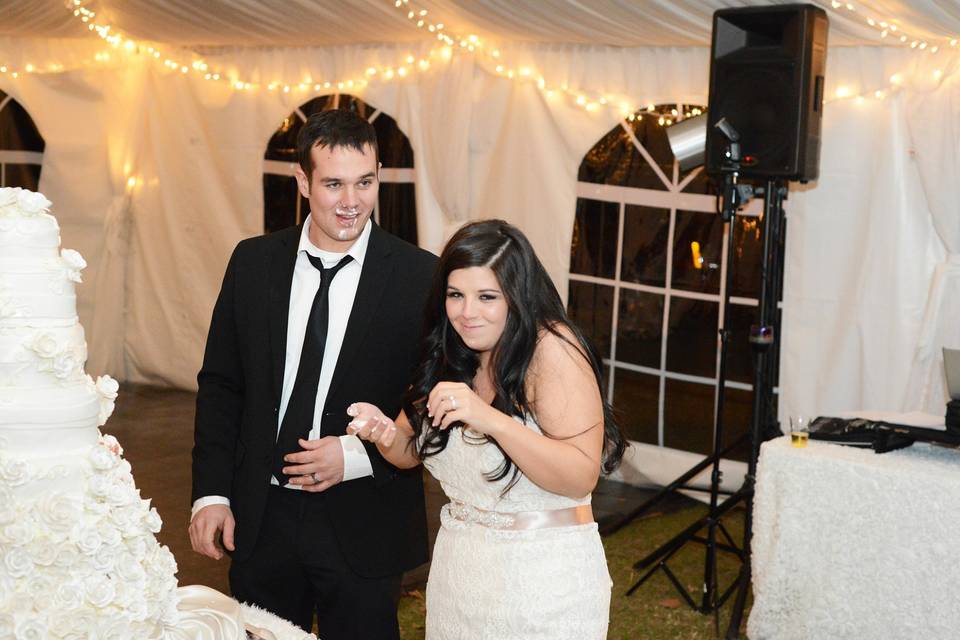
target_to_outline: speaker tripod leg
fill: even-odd
[[[754,373],[754,396],[750,433],[750,454],[747,474],[743,488],[747,496],[744,518],[743,561],[738,579],[738,588],[725,636],[726,640],[735,640],[739,638],[746,601],[751,582],[752,560],[751,549],[753,526],[753,497],[755,493],[756,471],[760,445],[764,437],[763,428],[771,419],[775,419],[776,408],[773,401],[774,375],[776,370],[770,357],[775,353],[773,343],[757,343],[753,344],[755,356]],[[758,306],[760,314],[759,321],[760,326],[772,325],[774,329],[770,337],[774,339],[779,335],[778,306],[782,291],[782,263],[785,234],[785,224],[782,205],[787,192],[786,184],[779,180],[767,180],[764,195],[763,247],[761,257],[761,278],[760,297]]]

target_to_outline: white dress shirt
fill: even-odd
[[[310,263],[307,254],[320,258],[325,268],[332,268],[348,253],[353,260],[344,266],[331,281],[329,292],[329,322],[315,405],[313,426],[307,439],[320,439],[320,421],[332,378],[343,342],[359,281],[373,223],[368,220],[361,234],[346,253],[332,253],[318,249],[308,240],[311,221],[309,217],[303,226],[294,270],[289,309],[284,371],[278,420],[276,427],[278,435],[295,382],[311,307],[321,281],[320,272]],[[368,455],[359,438],[353,435],[340,436],[344,462],[343,481],[374,475]],[[191,518],[203,507],[213,504],[231,504],[225,496],[204,496],[193,503]],[[301,490],[301,485],[285,485],[289,489]],[[271,478],[271,484],[280,485],[276,478]]]

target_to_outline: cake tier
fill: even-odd
[[[17,457],[0,448],[0,556],[5,570],[0,575],[0,637],[59,638],[63,637],[160,638],[178,621],[175,572],[177,565],[168,549],[158,544],[154,534],[160,530],[161,518],[136,489],[129,466],[116,452],[116,440],[109,439],[67,454],[43,455],[43,442],[38,440],[37,453]]]
[[[63,384],[29,387],[8,386],[0,388],[0,438],[6,438],[9,446],[17,446],[6,437],[15,430],[40,431],[46,433],[46,437],[60,436],[64,430],[79,429],[95,427],[102,423],[105,399],[98,393],[91,380],[85,379]]]
[[[90,446],[98,441],[100,435],[96,424],[97,419],[89,420],[84,424],[71,427],[49,428],[21,428],[11,429],[5,426],[0,426],[0,448],[11,455],[18,456],[39,450],[45,451],[52,455],[77,450],[81,448]]]
[[[44,245],[40,246],[8,245],[4,244],[0,240],[0,271],[6,271],[8,268],[21,267],[27,262],[40,264],[50,260],[56,260],[59,256],[59,244],[48,246]]]
[[[59,256],[17,265],[0,264],[0,326],[40,326],[62,324],[76,320],[76,298],[73,279],[79,280],[79,269],[73,269]],[[0,253],[6,250],[1,246]]]
[[[155,540],[162,523],[155,509],[138,494],[128,463],[120,457],[118,442],[108,435],[90,445],[55,455],[46,454],[41,445],[25,456],[12,455],[0,447],[0,638],[93,638],[161,640],[246,640],[245,612],[263,625],[264,613],[242,608],[235,600],[202,586],[176,588],[176,563],[168,549]],[[279,636],[251,625],[262,638],[314,638],[275,618],[266,626],[282,631]]]
[[[84,332],[80,324],[75,320],[65,326],[33,327],[0,327],[0,410],[3,406],[2,389],[6,387],[28,388],[80,380],[84,378],[82,367],[86,360],[87,354]]]
[[[80,496],[89,479],[91,461],[87,460],[94,448],[99,446],[102,436],[96,427],[72,430],[64,441],[56,440],[46,431],[20,432],[16,434],[19,447],[8,447],[10,432],[0,430],[0,477],[8,483],[9,496],[16,500],[38,500],[47,495],[59,494]],[[129,472],[129,464],[124,461],[120,464]],[[30,447],[26,446],[28,441],[32,441]]]
[[[45,213],[25,214],[17,208],[0,206],[0,255],[5,259],[55,257],[59,254],[60,238],[58,222],[52,215]]]

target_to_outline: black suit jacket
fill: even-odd
[[[193,458],[193,500],[214,494],[229,498],[236,523],[234,560],[248,558],[258,537],[270,485],[272,453],[276,438],[285,355],[290,293],[301,228],[292,227],[277,233],[240,241],[230,260],[213,313],[202,368],[199,374]],[[419,353],[424,305],[437,257],[397,238],[373,225],[348,326],[321,418],[322,435],[343,435],[350,419],[345,410],[352,402],[365,401],[377,405],[387,416],[397,415]],[[421,470],[400,470],[387,463],[372,444],[365,443],[375,476],[340,483],[314,497],[329,511],[343,555],[360,576],[375,577],[394,575],[423,563],[428,556]]]

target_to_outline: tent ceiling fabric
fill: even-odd
[[[88,0],[85,5],[133,38],[192,47],[246,46],[318,46],[391,42],[418,42],[430,35],[417,27],[389,0],[209,0],[200,4],[192,0]],[[540,0],[532,3],[513,0],[420,0],[410,4],[410,9],[426,9],[430,20],[444,23],[447,33],[476,34],[493,42],[514,41],[621,46],[689,46],[709,44],[712,12],[723,7],[788,3],[739,0]],[[864,22],[869,18],[893,21],[911,38],[939,41],[960,35],[960,4],[955,0],[865,0],[852,3],[856,10],[832,9],[830,1],[819,0],[815,3],[827,9],[831,20],[831,45],[892,44]],[[0,0],[0,35],[19,37],[87,37],[82,25],[68,12],[65,0]]]

